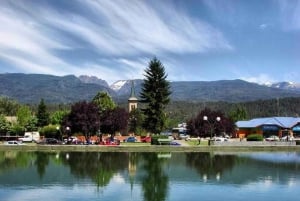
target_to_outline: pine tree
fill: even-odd
[[[145,129],[153,133],[160,133],[164,128],[165,124],[166,116],[164,111],[166,106],[170,101],[169,97],[171,93],[170,88],[170,83],[166,80],[167,76],[164,67],[160,61],[156,57],[149,62],[149,66],[145,71],[145,77],[144,81],[142,85],[141,98],[141,102],[146,104],[146,107],[142,110],[145,116],[144,124],[143,125]]]
[[[46,104],[45,106],[44,99],[41,99],[41,100],[38,106],[38,110],[37,115],[36,114],[38,120],[37,123],[39,127],[41,127],[45,126],[49,124],[49,113],[47,111]]]

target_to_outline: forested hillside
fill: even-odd
[[[98,92],[103,91],[108,92],[115,102],[126,102],[130,94],[131,84],[131,80],[126,80],[122,81],[123,85],[118,90],[108,87],[106,81],[92,77],[81,76],[80,78],[73,75],[63,76],[58,76],[38,74],[29,74],[13,73],[11,74],[0,74],[0,96],[5,96],[16,100],[21,103],[38,103],[42,97],[47,103],[60,104],[71,103],[82,100],[91,100]],[[170,83],[172,93],[170,97],[172,101],[193,101],[197,102],[210,101],[241,102],[272,99],[290,97],[300,97],[300,91],[276,88],[261,85],[240,80],[220,80],[218,81],[175,81]],[[143,80],[134,80],[136,95],[139,96]]]

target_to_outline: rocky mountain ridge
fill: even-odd
[[[23,103],[38,103],[41,98],[50,103],[68,103],[83,100],[89,101],[100,91],[106,91],[118,102],[126,102],[130,94],[131,84],[132,80],[124,80],[116,82],[109,87],[107,82],[94,76],[81,76],[77,77],[73,75],[60,76],[37,74],[7,73],[5,74],[0,74],[0,96],[4,96],[12,98]],[[295,88],[286,87],[286,84],[269,86],[259,85],[259,84],[247,82],[243,80],[221,80],[217,81],[182,81],[170,82],[171,92],[172,90],[171,101],[214,101],[237,102],[254,101],[252,100],[292,97],[300,97],[300,91]],[[137,97],[141,90],[143,79],[133,80]]]

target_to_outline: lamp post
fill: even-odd
[[[210,139],[212,139],[213,129],[214,131],[214,125],[215,121],[213,122],[210,121],[207,116],[203,116],[203,120],[207,122],[208,122],[210,129]],[[219,122],[220,122],[221,118],[222,117],[217,116],[219,117],[216,117],[216,121]]]
[[[70,131],[70,127],[68,126],[66,128],[66,132],[69,139]]]
[[[56,127],[56,128],[59,133],[61,137],[62,142],[63,140],[63,138],[61,130],[59,126]]]

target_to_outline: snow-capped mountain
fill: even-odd
[[[99,84],[91,83],[94,78],[83,81],[74,75],[62,76],[63,77],[51,75],[11,73],[13,74],[0,74],[0,96],[8,97],[23,103],[36,103],[43,98],[50,103],[70,103],[83,100],[90,100],[100,91],[107,91],[113,98],[119,102],[125,102],[129,99],[132,84],[132,80],[124,80],[116,82],[111,86],[114,90]],[[248,82],[241,80],[220,80],[218,81],[178,81],[170,83],[170,88],[172,92],[170,99],[174,101],[209,101],[242,102],[266,99],[282,98],[287,97],[300,97],[300,89],[299,84],[288,83],[282,84],[275,84],[271,87]],[[143,80],[133,80],[134,84],[136,98],[139,98],[142,86]]]
[[[281,89],[292,90],[296,91],[300,91],[300,83],[286,82],[276,82],[278,83],[273,83],[266,85],[273,88]]]
[[[110,88],[115,91],[117,92],[118,91],[125,85],[130,81],[128,80],[121,80],[114,82],[111,86],[110,84]]]
[[[143,81],[142,79],[134,79],[136,80],[121,80],[116,82],[111,85],[110,86],[111,89],[115,91],[118,95],[126,95],[130,94],[132,83],[132,81],[134,82],[135,92],[137,95],[140,91],[141,85]]]

